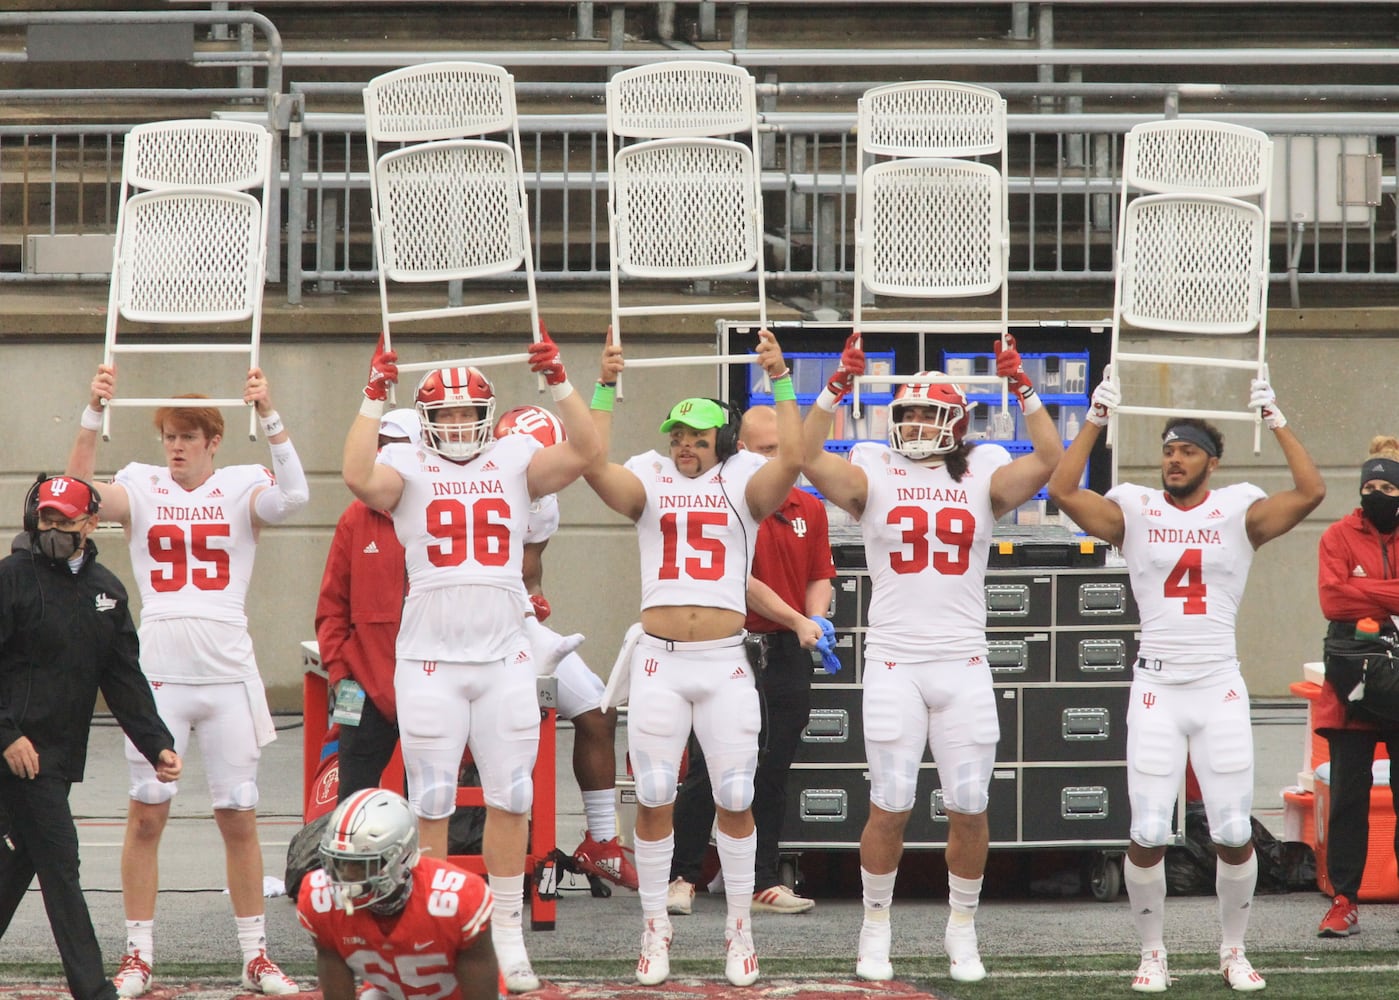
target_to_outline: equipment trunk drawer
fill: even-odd
[[[866,758],[861,705],[863,689],[855,686],[833,686],[813,685],[811,692],[811,704],[809,720],[801,735],[795,759],[797,763],[863,764]]]
[[[837,629],[861,627],[865,624],[864,611],[867,607],[869,583],[867,574],[842,572],[832,581],[833,589],[829,618]]]
[[[1049,631],[993,630],[987,632],[988,658],[994,683],[1048,683],[1051,679],[1051,659],[1052,645]]]
[[[1042,843],[1058,842],[1075,846],[1097,842],[1126,843],[1130,829],[1130,807],[1127,791],[1127,775],[1125,766],[1067,766],[1045,768],[1027,767],[1022,770],[1023,838],[1025,842]]]
[[[1056,581],[1056,624],[1061,627],[1068,626],[1092,625],[1111,627],[1138,624],[1140,620],[1138,608],[1132,592],[1128,575],[1124,570],[1100,573],[1065,572],[1058,575]]]
[[[1126,754],[1126,718],[1130,688],[1124,685],[1116,687],[1080,687],[1026,688],[1022,690],[1024,727],[1022,755],[1025,761],[1124,761]]]
[[[869,790],[868,772],[864,765],[829,767],[794,765],[787,774],[785,810],[781,842],[783,848],[857,847],[868,816]]]
[[[1052,600],[1053,589],[1052,576],[1047,573],[988,573],[984,585],[987,608],[987,628],[1046,628],[1051,625],[1053,609]]]
[[[1055,660],[1054,679],[1061,683],[1080,683],[1131,682],[1141,634],[1134,628],[1117,629],[1085,629],[1057,630],[1055,636]]]

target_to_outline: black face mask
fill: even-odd
[[[1364,516],[1382,534],[1392,533],[1399,524],[1399,496],[1393,496],[1377,491],[1361,495],[1361,509]]]
[[[47,529],[37,532],[37,543],[39,551],[49,558],[58,561],[68,561],[81,548],[83,541],[80,533],[55,529]]]

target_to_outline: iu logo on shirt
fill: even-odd
[[[804,517],[798,516],[790,520],[790,524],[796,537],[800,538],[804,538],[808,530],[808,526]]]

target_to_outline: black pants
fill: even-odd
[[[1354,903],[1360,887],[1369,846],[1369,814],[1373,779],[1372,764],[1376,745],[1383,739],[1392,760],[1399,759],[1399,733],[1356,730],[1336,730],[1327,735],[1331,758],[1330,791],[1331,796],[1327,836],[1326,860],[1328,873],[1336,894],[1344,895]],[[1397,823],[1394,851],[1399,858],[1399,823]],[[1394,807],[1399,817],[1399,799]]]
[[[787,775],[800,742],[800,736],[809,721],[813,662],[811,652],[802,648],[794,632],[768,633],[767,666],[759,685],[762,719],[753,811],[757,835],[755,893],[780,883],[778,849],[785,812],[785,790]],[[710,782],[700,746],[692,734],[689,743],[689,767],[677,795],[674,813],[675,845],[671,877],[698,883],[715,813]]]
[[[392,757],[399,735],[398,726],[381,712],[370,698],[366,695],[359,725],[341,725],[338,754],[338,801],[343,802],[355,791],[379,786],[382,773]]]
[[[0,803],[9,819],[8,841],[0,841],[0,938],[5,934],[20,903],[37,873],[47,915],[72,996],[80,1000],[114,1000],[117,995],[113,983],[107,978],[100,949],[80,883],[78,839],[68,800],[70,783],[57,777],[17,778],[0,763]]]

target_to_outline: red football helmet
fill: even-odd
[[[480,452],[492,441],[491,430],[494,423],[495,397],[491,382],[475,367],[454,367],[429,370],[422,378],[414,395],[423,431],[422,446],[446,458],[459,461],[470,459]],[[454,420],[445,422],[438,419],[444,409],[475,408],[477,419],[460,422]]]
[[[560,420],[551,412],[541,407],[533,405],[526,405],[513,408],[502,415],[495,425],[494,436],[498,439],[510,434],[519,434],[533,436],[543,447],[549,447],[566,440],[566,432]]]
[[[954,451],[962,444],[969,425],[971,408],[961,386],[952,384],[907,383],[899,388],[890,404],[889,421],[889,444],[891,449],[911,459],[917,460]],[[930,414],[927,419],[904,421],[901,416],[906,407],[926,407]],[[917,372],[921,376],[942,376],[940,371]]]

